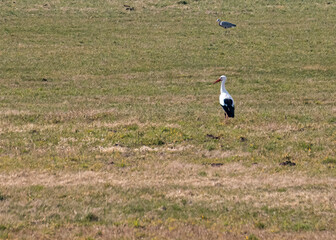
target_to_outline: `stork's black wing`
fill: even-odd
[[[228,116],[229,117],[234,118],[234,108],[232,99],[224,99],[224,105],[225,106],[221,105],[224,110]]]

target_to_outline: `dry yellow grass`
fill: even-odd
[[[157,189],[157,194],[162,194],[170,202],[178,202],[182,199],[189,204],[198,205],[206,204],[210,208],[215,208],[221,205],[247,205],[254,209],[263,209],[266,205],[268,209],[313,209],[315,215],[324,215],[334,226],[335,222],[333,218],[336,207],[336,179],[331,177],[315,176],[310,176],[304,173],[298,173],[289,169],[287,172],[269,173],[267,165],[263,167],[256,165],[249,167],[245,166],[240,163],[230,163],[214,168],[209,165],[189,164],[174,161],[162,163],[139,165],[137,169],[128,168],[116,169],[106,172],[102,171],[60,172],[52,172],[26,171],[0,174],[0,189],[23,189],[42,188],[53,189],[51,194],[56,196],[63,193],[58,192],[57,188],[83,189],[79,191],[84,197],[87,190],[89,195],[94,194],[90,188],[96,188],[98,193],[107,186],[129,192],[144,189]],[[278,226],[272,224],[265,230],[252,229],[248,224],[229,228],[224,227],[219,219],[211,219],[204,225],[195,225],[191,222],[187,221],[183,223],[173,218],[165,220],[156,219],[155,215],[148,214],[142,222],[146,227],[134,228],[127,225],[97,226],[82,227],[71,224],[62,225],[62,229],[46,227],[42,228],[37,225],[37,235],[32,235],[32,239],[42,239],[47,236],[60,239],[72,238],[79,234],[86,236],[98,237],[100,239],[137,238],[141,236],[145,238],[172,239],[192,237],[194,239],[241,239],[253,233],[262,239],[319,239],[322,235],[324,239],[332,239],[336,236],[333,231],[283,233]],[[145,192],[138,195],[139,201],[152,201],[157,198],[156,194]],[[105,200],[118,205],[124,201],[116,196]],[[12,236],[28,236],[29,230],[22,229]],[[15,215],[9,211],[1,219],[15,219]],[[5,204],[0,208],[1,212],[7,212],[9,205]],[[52,205],[52,200],[45,199],[42,203],[47,206]],[[35,199],[30,200],[31,203],[40,204],[39,196]],[[42,212],[47,218],[54,210]],[[100,212],[104,206],[97,206],[95,212]],[[61,213],[56,211],[55,214],[67,215],[72,213]],[[206,177],[198,174],[205,171]],[[19,202],[25,203],[25,196]]]

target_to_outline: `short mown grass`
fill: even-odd
[[[165,239],[273,239],[277,238],[334,239],[336,226],[334,201],[336,172],[335,79],[336,62],[335,55],[335,3],[331,1],[216,1],[210,0],[96,1],[26,1],[0,1],[0,238],[9,239],[25,238],[86,239],[154,238]],[[236,102],[236,118],[226,121],[218,103],[219,85],[210,84],[222,74],[228,77],[226,87]],[[231,29],[220,28],[216,22],[217,18],[235,23],[238,27]],[[288,161],[295,164],[280,164]]]

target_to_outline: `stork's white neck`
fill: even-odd
[[[227,92],[227,91],[225,87],[225,81],[222,81],[221,84],[221,93],[225,92],[226,94]]]

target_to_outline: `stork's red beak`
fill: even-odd
[[[214,82],[212,83],[214,84],[221,81],[221,78],[218,79]]]

